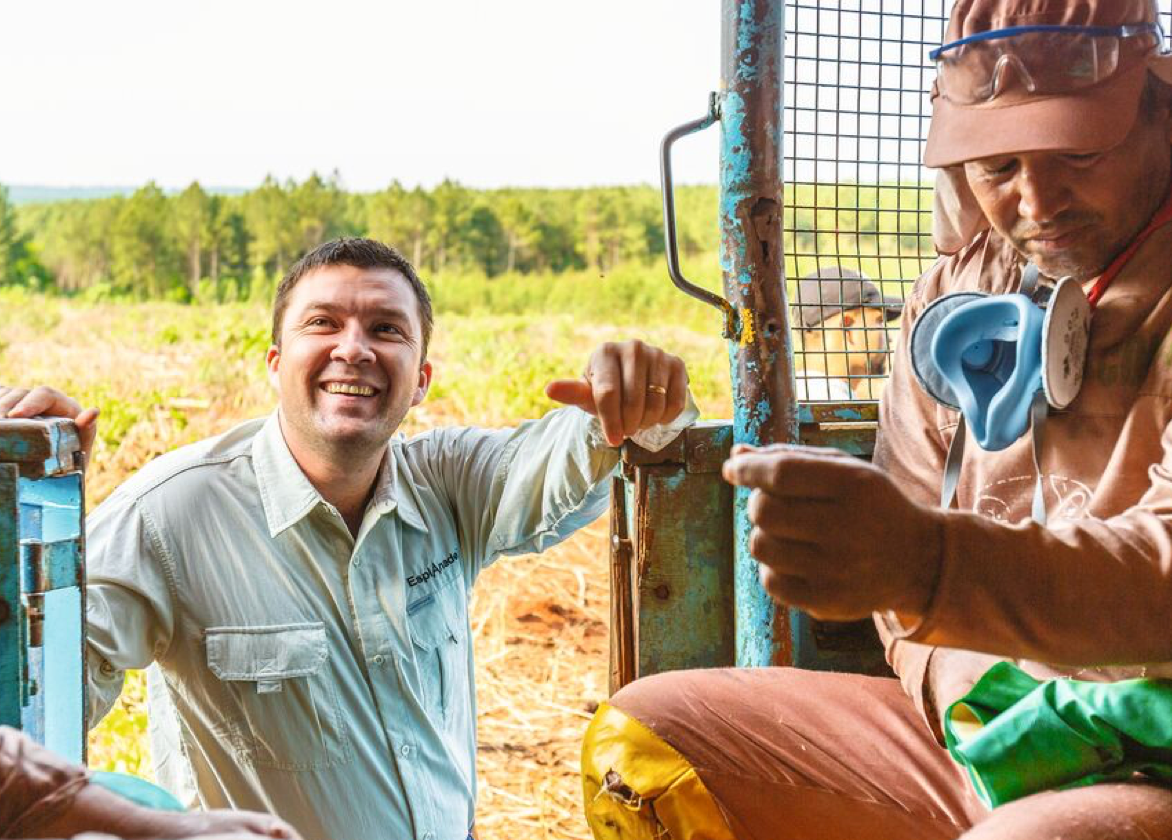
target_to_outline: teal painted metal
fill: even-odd
[[[708,421],[696,425],[658,454],[627,445],[619,492],[625,502],[618,507],[626,523],[623,549],[633,555],[632,584],[623,595],[632,602],[621,605],[633,625],[634,666],[626,680],[681,668],[725,667],[736,665],[733,490],[720,479],[719,471],[732,446],[735,426],[727,421]],[[814,622],[795,610],[783,639],[794,638],[794,648],[782,648],[781,654],[801,662],[803,667],[877,674],[888,673],[883,653],[870,621],[845,625]],[[803,413],[812,420],[799,428],[801,444],[834,447],[868,459],[873,452],[876,423],[854,420],[858,408],[864,416],[875,413],[868,406],[820,405]],[[834,422],[837,415],[851,416],[851,422]],[[624,680],[612,683],[612,690],[620,687]]]
[[[704,454],[695,455],[697,447],[710,445],[706,429],[690,430],[692,452],[685,450],[683,459],[639,467],[628,487],[634,502],[627,510],[656,511],[656,518],[636,517],[633,522],[635,568],[637,572],[635,595],[636,668],[639,675],[688,668],[718,667],[733,662],[735,637],[730,595],[732,588],[732,536],[730,528],[711,527],[714,522],[731,522],[732,490],[720,477],[718,463],[704,464]]]
[[[720,191],[721,258],[725,296],[738,315],[738,339],[728,342],[733,390],[733,432],[736,443],[761,444],[798,442],[799,417],[794,394],[793,364],[785,292],[781,230],[782,184],[782,49],[785,7],[775,0],[723,0],[722,74],[720,100],[721,126]],[[748,492],[740,488],[735,492],[734,529],[735,561],[736,663],[742,667],[789,663],[792,654],[788,622],[759,584],[757,565],[749,553]]]
[[[19,521],[17,495],[18,470],[14,464],[0,463],[0,724],[21,729],[21,710],[24,704],[23,691],[23,665],[25,648],[22,631],[23,619],[20,598],[20,574],[18,526]]]
[[[635,577],[631,588],[634,641],[634,677],[680,669],[728,666],[734,662],[735,636],[732,603],[732,509],[732,489],[718,473],[731,445],[731,425],[706,421],[690,428],[661,453],[650,453],[629,445],[625,449],[623,488]]]
[[[44,745],[58,754],[80,764],[85,762],[86,729],[85,724],[84,634],[84,588],[74,586],[47,592],[44,597],[45,622],[42,651],[43,660],[42,667],[44,714]]]
[[[65,758],[81,763],[85,760],[84,605],[84,487],[76,429],[66,421],[0,421],[0,723],[20,728]]]

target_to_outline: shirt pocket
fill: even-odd
[[[330,653],[323,623],[305,623],[269,626],[209,628],[205,631],[208,667],[235,699],[240,718],[234,728],[237,749],[251,763],[259,767],[298,771],[322,769],[349,761],[351,756],[347,725],[340,709],[329,658]]]
[[[460,608],[462,597],[461,586],[450,585],[439,591],[433,591],[409,601],[407,609],[409,632],[412,640],[422,696],[421,701],[430,718],[448,723],[453,719],[455,709],[470,701],[464,615]]]

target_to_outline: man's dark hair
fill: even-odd
[[[431,300],[426,288],[410,262],[393,247],[371,239],[342,237],[322,244],[303,256],[291,267],[278,286],[273,307],[272,338],[273,344],[279,347],[281,328],[289,297],[297,284],[304,276],[317,269],[332,266],[348,266],[365,269],[389,269],[399,272],[409,283],[417,300],[422,332],[421,341],[422,359],[426,360],[428,347],[434,321]]]

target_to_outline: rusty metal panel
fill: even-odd
[[[635,523],[636,606],[636,656],[638,676],[675,669],[733,665],[735,636],[732,606],[732,535],[731,526],[732,490],[716,473],[688,473],[683,465],[639,467],[636,483],[639,505]]]
[[[689,429],[669,447],[654,454],[628,444],[624,451],[624,472],[613,488],[612,520],[612,624],[621,629],[612,635],[612,692],[634,678],[680,668],[732,666],[736,664],[734,590],[733,491],[719,475],[732,443],[733,427],[729,421],[705,421]],[[817,622],[795,609],[781,613],[788,624],[780,653],[799,667],[876,674],[889,673],[871,621],[840,624]],[[869,460],[874,447],[875,423],[857,420],[874,412],[844,412],[845,406],[827,406],[827,411],[809,412],[803,403],[800,432],[802,444],[834,447]],[[626,663],[620,679],[616,675],[618,663]],[[831,422],[846,415],[854,422]]]
[[[612,525],[612,616],[623,622],[623,586],[621,562],[626,549],[624,533],[629,535],[633,559],[631,637],[612,636],[612,664],[625,656],[613,646],[629,642],[634,651],[634,678],[674,669],[730,666],[735,663],[735,636],[732,579],[732,488],[723,481],[719,471],[731,445],[732,429],[728,422],[703,422],[687,430],[671,446],[654,454],[629,444],[625,447],[623,477],[613,494],[623,496],[622,504],[614,503],[611,515],[623,518],[622,525]]]
[[[727,458],[732,443],[732,426],[728,421],[711,420],[698,422],[687,429],[664,448],[656,452],[651,452],[628,442],[623,449],[624,462],[632,466],[675,464],[683,464],[688,472],[719,472],[722,464]]]
[[[855,402],[851,403],[799,403],[799,422],[804,425],[813,424],[850,422],[866,422],[873,423],[878,421],[878,402]]]
[[[801,426],[799,434],[803,445],[832,448],[869,460],[874,452],[876,428],[875,424],[861,424],[813,424]]]
[[[610,522],[610,587],[611,597],[609,693],[613,694],[636,678],[636,665],[634,632],[633,551],[628,528],[628,518],[623,478],[617,476],[612,480]]]
[[[79,469],[80,445],[77,430],[72,421],[60,419],[16,420],[2,419],[0,423],[0,462],[18,464],[20,475],[25,478],[38,478]]]

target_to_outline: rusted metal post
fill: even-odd
[[[737,335],[729,342],[734,408],[734,442],[753,444],[798,442],[798,410],[794,395],[793,359],[788,330],[782,242],[782,177],[783,137],[782,114],[784,3],[779,0],[722,0],[722,34],[720,203],[721,257],[725,295],[737,314]],[[758,582],[757,565],[748,552],[747,491],[737,490],[734,510],[735,558],[736,662],[747,667],[790,663],[792,651],[786,610],[776,608]]]

